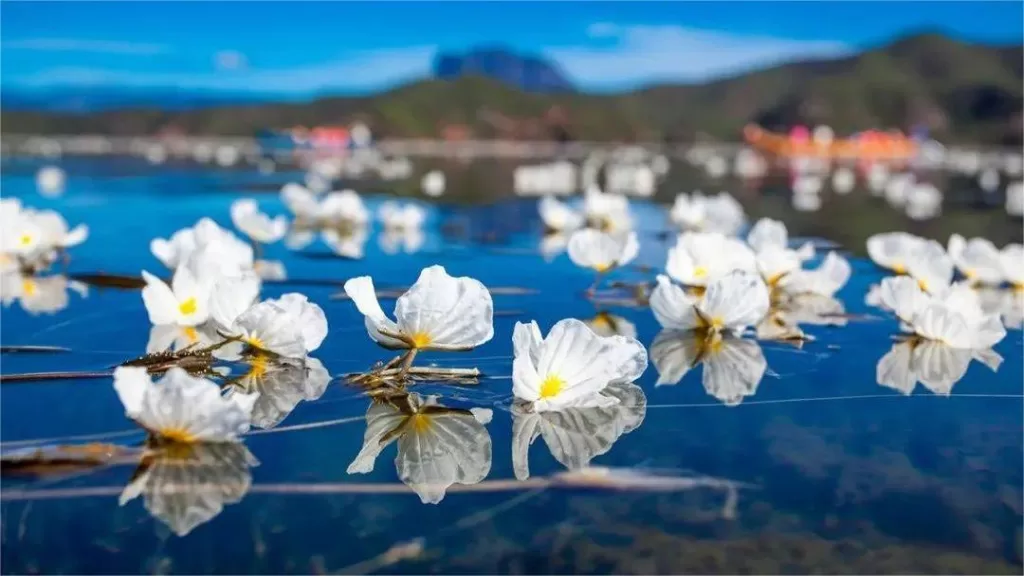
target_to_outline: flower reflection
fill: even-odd
[[[636,338],[637,332],[635,324],[631,322],[622,316],[614,315],[606,311],[600,311],[592,318],[584,322],[596,334],[603,337],[619,335],[629,338]]]
[[[978,292],[980,304],[985,314],[998,314],[1005,328],[1020,330],[1024,324],[1024,291],[1013,289],[981,288]]]
[[[119,498],[119,504],[123,505],[142,494],[147,512],[167,525],[177,536],[185,536],[195,528],[217,516],[225,505],[239,502],[251,486],[251,467],[259,463],[245,446],[239,443],[217,443],[213,444],[165,444],[146,455]]]
[[[550,262],[556,257],[564,252],[567,248],[570,236],[566,233],[562,232],[554,232],[543,235],[540,244],[540,252],[545,261]]]
[[[269,356],[260,352],[246,359],[250,369],[244,374],[228,384],[242,393],[260,393],[252,409],[252,424],[258,428],[268,429],[277,425],[294,410],[298,403],[304,400],[311,401],[319,399],[324,393],[331,378],[327,370],[320,361],[314,358],[296,359]]]
[[[948,396],[956,383],[964,377],[972,359],[978,360],[995,372],[1002,363],[1002,357],[991,349],[977,350],[954,348],[938,341],[912,337],[893,345],[889,352],[880,359],[876,367],[876,379],[878,384],[898,391],[906,395],[911,395],[918,381],[933,394]]]
[[[470,485],[482,481],[490,471],[492,455],[490,437],[484,425],[490,422],[492,410],[476,408],[467,410],[444,407],[438,403],[438,396],[427,396],[411,393],[407,395],[397,395],[372,404],[366,414],[367,425],[362,448],[347,469],[348,474],[372,472],[377,457],[389,443],[398,440],[398,451],[395,463],[399,478],[418,494],[423,503],[437,504],[442,500],[449,486],[455,483]]]
[[[585,408],[567,408],[560,411],[535,412],[527,410],[523,404],[517,402],[513,407],[513,437],[512,442],[513,462],[516,478],[522,480],[529,477],[528,454],[529,448],[537,437],[541,436],[554,458],[569,470],[585,468],[593,458],[605,454],[622,435],[631,432],[640,426],[646,414],[646,398],[641,388],[629,382],[618,382],[609,385],[600,393],[618,400],[617,404]]]
[[[702,332],[664,330],[657,335],[649,353],[659,375],[656,386],[676,384],[692,369],[699,364],[704,363],[703,385],[707,393],[729,406],[739,405],[745,397],[754,395],[768,365],[760,346],[756,341],[725,335],[706,336]]]
[[[15,301],[19,302],[22,309],[32,315],[43,314],[53,314],[66,308],[69,304],[68,289],[72,290],[85,299],[88,294],[88,286],[83,283],[69,279],[61,275],[40,276],[26,275],[16,271],[12,271],[0,275],[0,300],[5,307],[9,306]]]
[[[381,250],[385,253],[391,255],[399,253],[414,254],[421,249],[425,241],[425,234],[419,227],[389,227],[381,231],[378,238],[378,243]]]

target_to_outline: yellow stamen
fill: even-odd
[[[262,354],[259,354],[249,359],[250,370],[247,376],[253,379],[260,379],[266,375],[270,361],[268,357]]]
[[[542,383],[540,389],[540,398],[543,399],[554,397],[560,393],[564,385],[564,381],[556,375],[548,375]]]
[[[23,246],[27,246],[31,244],[33,239],[31,235],[27,234],[22,234],[19,239],[20,245]]]
[[[927,281],[923,279],[919,279],[918,284],[921,290],[927,292],[929,291],[928,285]]]
[[[686,291],[689,296],[696,298],[702,298],[706,290],[706,287],[700,286],[692,286],[694,287],[689,287]]]
[[[608,264],[602,263],[604,264],[598,264],[594,266],[595,270],[599,273],[603,273],[608,271],[612,268],[613,264]]]
[[[430,345],[432,341],[430,335],[424,332],[415,332],[411,337],[412,343],[415,348],[424,348]]]
[[[190,343],[195,343],[198,339],[198,334],[197,330],[193,327],[185,327],[183,331],[189,342]]]
[[[198,439],[186,429],[181,427],[170,427],[159,430],[159,435],[163,438],[172,442],[185,443],[192,443]]]
[[[785,275],[785,273],[781,273],[768,277],[766,280],[767,285],[771,288],[775,287],[778,283]]]
[[[694,269],[693,274],[694,278],[698,279],[702,279],[707,277],[708,273],[708,269],[704,266],[698,266]]]
[[[410,427],[417,433],[423,433],[430,429],[432,424],[430,417],[422,414],[416,414],[410,417]]]
[[[22,287],[23,295],[31,297],[35,294],[37,288],[36,283],[32,280],[27,278],[22,281]]]
[[[898,274],[905,274],[907,271],[905,266],[901,263],[897,263],[892,266],[892,270]]]
[[[262,340],[257,337],[252,336],[244,339],[244,341],[251,347],[257,349],[264,349],[264,344]]]
[[[197,303],[196,298],[192,297],[186,300],[179,305],[179,309],[180,313],[187,316],[195,313],[197,309]]]
[[[603,328],[612,328],[611,322],[605,313],[599,313],[592,321],[592,325],[596,327]]]

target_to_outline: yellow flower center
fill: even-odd
[[[430,345],[432,341],[431,337],[427,333],[423,332],[416,332],[411,336],[411,340],[415,348],[424,348]]]
[[[928,285],[929,286],[927,281],[923,279],[919,279],[918,284],[921,290],[927,292],[929,291]]]
[[[770,289],[771,288],[775,287],[783,277],[786,273],[778,273],[769,277],[765,280]]]
[[[425,432],[431,428],[431,420],[429,416],[420,414],[416,414],[410,417],[410,426],[414,432],[419,433]]]
[[[542,383],[540,389],[540,398],[545,399],[553,397],[560,393],[564,385],[564,381],[556,375],[551,374],[546,377]]]
[[[594,265],[594,269],[599,273],[603,273],[608,271],[612,268],[613,264],[607,263],[600,264]]]
[[[36,284],[33,280],[27,278],[23,280],[22,285],[23,295],[30,297],[34,295],[37,289]]]
[[[907,270],[905,266],[901,263],[896,263],[892,265],[892,270],[898,274],[905,274]]]
[[[249,360],[250,370],[247,377],[257,380],[263,378],[267,373],[270,361],[268,357],[262,354],[258,354]]]
[[[191,315],[195,313],[197,309],[197,303],[196,298],[190,297],[179,305],[179,310],[182,315]]]
[[[183,331],[184,334],[190,343],[195,343],[198,339],[198,334],[197,330],[193,327],[185,327]]]
[[[601,328],[612,328],[611,322],[608,318],[606,314],[602,313],[596,316],[592,321],[593,326]]]
[[[965,269],[963,272],[965,277],[970,280],[972,280],[976,279],[977,275],[977,274],[976,270],[972,269]]]
[[[707,277],[708,273],[708,269],[704,266],[698,266],[694,269],[693,274],[694,278],[698,279],[702,279]]]
[[[243,340],[251,347],[257,349],[263,349],[264,345],[263,341],[259,337],[251,336]]]
[[[191,443],[196,441],[198,439],[189,431],[182,427],[168,427],[158,431],[159,435],[163,438],[170,441],[180,443]]]
[[[19,239],[20,245],[23,246],[27,246],[31,244],[33,239],[31,235],[27,234],[22,234]]]

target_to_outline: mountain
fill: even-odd
[[[547,93],[568,92],[574,91],[573,85],[552,63],[538,57],[524,56],[502,48],[482,48],[464,54],[442,53],[437,56],[434,65],[434,77],[443,80],[455,80],[464,76],[481,76],[490,78],[527,92]]]
[[[437,137],[446,126],[459,126],[461,131],[475,137],[553,138],[560,132],[582,140],[690,140],[701,134],[724,139],[737,139],[744,124],[755,121],[769,128],[784,128],[797,123],[829,123],[840,135],[870,128],[908,128],[914,124],[925,123],[940,140],[1013,145],[1020,144],[1024,103],[1024,46],[991,46],[966,43],[935,34],[918,34],[850,57],[792,63],[699,85],[658,85],[623,94],[593,94],[565,91],[525,91],[510,83],[464,72],[463,64],[441,58],[437,65],[453,80],[433,79],[415,82],[373,96],[324,98],[302,103],[255,103],[183,111],[158,109],[114,110],[88,114],[61,114],[3,110],[0,121],[4,133],[153,133],[170,126],[195,134],[252,134],[262,128],[339,123],[358,117],[368,122],[381,137]]]

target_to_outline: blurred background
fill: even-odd
[[[887,228],[915,226],[914,233],[946,239],[949,230],[914,224],[960,212],[986,215],[956,220],[963,233],[994,231],[996,241],[1019,240],[1022,187],[1022,2],[445,3],[267,2],[4,3],[2,23],[2,131],[7,170],[29,169],[10,162],[10,157],[134,156],[151,164],[196,163],[222,168],[257,167],[262,174],[298,169],[316,175],[322,189],[350,188],[478,202],[518,195],[574,194],[594,184],[612,192],[667,201],[680,191],[728,189],[755,215],[818,213],[832,196],[863,189],[897,209]],[[818,214],[803,233],[823,235],[835,222]],[[862,207],[864,219],[877,218],[876,204],[846,203],[839,214]],[[1005,212],[1012,220],[988,227],[992,211]],[[276,192],[282,184],[262,182],[246,190]],[[779,207],[765,204],[777,186]]]

